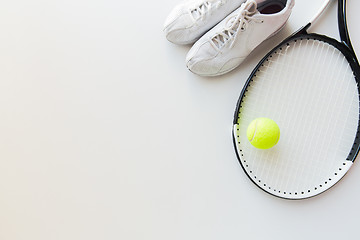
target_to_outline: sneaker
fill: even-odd
[[[190,50],[186,58],[186,63],[189,70],[201,76],[217,76],[228,72],[239,66],[248,55],[261,43],[265,40],[278,32],[285,24],[290,15],[292,9],[294,5],[294,0],[247,0],[246,2],[198,40]]]
[[[178,44],[188,44],[193,43],[203,35],[207,31],[223,19],[242,4],[246,0],[188,0],[176,6],[171,12],[167,18],[164,25],[164,32],[168,41]]]

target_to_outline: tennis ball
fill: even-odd
[[[256,119],[252,121],[249,125],[247,129],[247,137],[251,144],[255,147],[261,149],[268,149],[274,146],[278,142],[280,135],[280,130],[276,122],[268,118],[256,118]]]

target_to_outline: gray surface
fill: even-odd
[[[242,86],[255,64],[275,44],[310,19],[322,1],[298,0],[289,22],[283,31],[256,50],[240,68],[225,76],[211,79],[197,77],[186,70],[184,60],[188,47],[179,47],[167,42],[162,33],[162,23],[177,0],[136,1],[94,0],[33,1],[16,0],[3,2],[0,9],[0,166],[0,240],[101,239],[145,240],[222,239],[333,239],[357,236],[360,195],[360,166],[358,161],[342,181],[329,191],[317,197],[302,201],[290,201],[278,199],[263,192],[250,182],[238,163],[233,149],[231,135],[233,111]],[[336,8],[333,3],[314,29],[337,37]],[[359,1],[349,0],[349,23],[354,47],[360,55],[360,33],[357,29]]]

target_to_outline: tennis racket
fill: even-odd
[[[334,185],[346,174],[352,165],[359,151],[359,86],[360,68],[348,34],[346,19],[346,0],[338,0],[338,24],[341,41],[322,35],[308,32],[309,27],[314,23],[331,1],[327,0],[313,19],[304,27],[286,39],[268,53],[257,65],[246,82],[238,100],[233,123],[233,134],[234,144],[239,162],[247,175],[258,187],[275,196],[288,199],[300,199],[307,198],[320,194]],[[248,140],[246,134],[247,128],[251,121],[259,117],[267,117],[272,119],[279,125],[281,133],[279,143],[271,149],[263,150],[253,147]]]

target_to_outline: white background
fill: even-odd
[[[331,190],[314,198],[300,201],[292,201],[275,198],[257,188],[247,177],[239,165],[233,149],[231,133],[233,113],[241,88],[256,63],[274,45],[307,22],[322,4],[321,0],[298,0],[287,25],[281,33],[267,41],[252,53],[244,64],[234,71],[222,77],[210,78],[199,77],[187,71],[184,61],[189,46],[177,46],[166,41],[162,31],[163,21],[179,0],[128,1],[102,0],[2,0],[0,7],[0,240],[93,240],[97,239],[148,240],[186,240],[285,239],[355,239],[358,234],[360,206],[360,163],[356,162],[345,178]],[[348,0],[348,21],[354,48],[360,55],[360,33],[358,29],[360,1]],[[332,5],[311,30],[337,37],[336,4]]]

